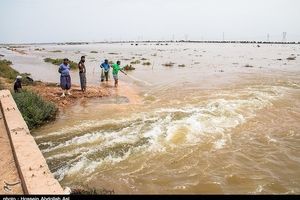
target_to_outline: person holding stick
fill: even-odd
[[[111,65],[113,66],[111,66],[113,70],[112,72],[115,83],[114,84],[115,87],[118,87],[118,72],[120,71],[126,75],[128,75],[122,70],[125,69],[120,67],[121,62],[119,61],[116,62],[118,63]]]

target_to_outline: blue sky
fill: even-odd
[[[0,43],[52,42],[85,41],[124,40],[181,39],[185,38],[199,40],[222,40],[224,31],[225,40],[266,40],[269,33],[271,40],[281,40],[283,31],[287,32],[287,40],[292,41],[300,41],[300,28],[299,24],[300,16],[300,0],[295,0],[0,0]]]

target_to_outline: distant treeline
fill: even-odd
[[[300,44],[300,41],[296,42],[295,41],[291,42],[285,41],[287,42],[281,41],[257,41],[251,40],[253,41],[242,40],[238,41],[224,40],[205,40],[207,41],[201,40],[147,40],[143,41],[112,41],[92,42],[76,42],[56,43],[31,43],[21,44],[24,45],[54,45],[52,44],[61,45],[77,45],[96,44],[104,44],[123,43],[127,43],[136,44],[136,45],[140,43],[245,43],[264,44]],[[0,44],[1,45],[19,45],[17,44]]]
[[[246,43],[263,44],[300,44],[300,40],[299,42],[289,42],[271,41],[241,41],[219,40],[206,40],[208,41],[200,40],[177,40],[175,41],[171,40],[167,40],[165,41],[161,40],[159,41],[123,41],[105,42],[95,42],[98,43],[130,43],[134,44],[143,43]]]

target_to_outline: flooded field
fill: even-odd
[[[215,193],[223,194],[234,193],[300,193],[300,45],[262,45],[258,48],[256,44],[191,44],[179,43],[159,45],[147,43],[138,45],[122,44],[55,45],[24,46],[25,55],[2,48],[0,53],[13,62],[15,68],[21,72],[30,72],[34,79],[58,83],[59,77],[56,66],[43,62],[45,57],[58,58],[66,57],[77,62],[81,55],[86,55],[88,84],[101,86],[99,62],[107,58],[112,61],[121,60],[123,65],[139,60],[140,64],[133,64],[136,70],[129,72],[129,76],[120,74],[121,82],[115,96],[89,100],[82,100],[75,105],[60,112],[57,120],[32,132],[53,173],[63,186],[82,186],[90,188],[113,190],[117,193]],[[72,73],[73,83],[79,84],[77,71]],[[128,87],[133,88],[137,95],[126,94]],[[44,49],[37,52],[36,48]],[[143,65],[146,61],[151,64]]]

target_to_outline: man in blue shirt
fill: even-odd
[[[108,78],[110,67],[109,63],[107,59],[105,59],[105,61],[99,66],[102,68],[101,73],[101,82],[105,81],[104,80],[104,75],[107,82],[108,80]]]
[[[62,93],[61,97],[65,97],[65,90],[68,95],[72,95],[71,94],[69,91],[71,87],[71,83],[70,70],[69,61],[66,57],[63,61],[63,62],[59,67],[58,73],[59,72],[61,74],[60,79],[60,85],[63,91],[63,95]]]

